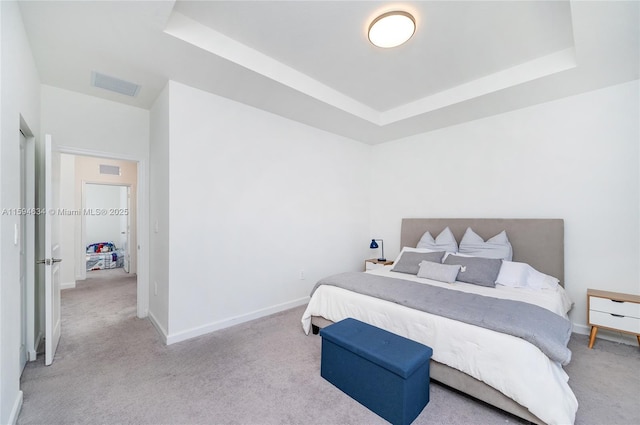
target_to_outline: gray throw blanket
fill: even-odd
[[[551,359],[565,365],[571,361],[571,352],[567,346],[571,333],[571,321],[541,307],[523,302],[478,295],[429,285],[416,282],[358,272],[348,272],[327,277],[319,281],[314,287],[311,296],[320,285],[331,285],[392,302],[415,309],[521,338],[535,345]]]

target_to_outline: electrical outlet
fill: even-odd
[[[157,281],[154,281],[154,295],[157,296],[158,294],[158,288]]]
[[[299,280],[305,280],[305,273],[302,269],[299,273]]]

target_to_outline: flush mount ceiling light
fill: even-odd
[[[368,33],[369,39],[373,45],[383,48],[389,48],[398,46],[404,43],[410,39],[414,33],[416,27],[415,20],[411,14],[403,11],[392,11],[383,14],[374,19],[370,25]]]

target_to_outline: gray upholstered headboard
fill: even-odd
[[[564,221],[560,219],[473,219],[455,218],[451,219],[441,218],[403,218],[401,232],[401,247],[415,247],[423,234],[429,230],[434,238],[445,228],[449,227],[459,243],[468,226],[485,240],[505,230],[513,249],[513,261],[526,262],[540,272],[559,278],[561,285],[564,285]]]

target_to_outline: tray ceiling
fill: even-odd
[[[271,112],[331,132],[370,144],[379,143],[639,78],[640,48],[640,2],[500,1],[438,1],[404,2],[334,1],[124,1],[102,2],[20,1],[20,8],[41,79],[46,84],[148,109],[170,79]],[[366,29],[374,16],[393,9],[404,9],[415,16],[418,30],[409,42],[395,49],[379,49],[368,43]],[[141,85],[139,93],[133,98],[91,86],[92,71]]]

